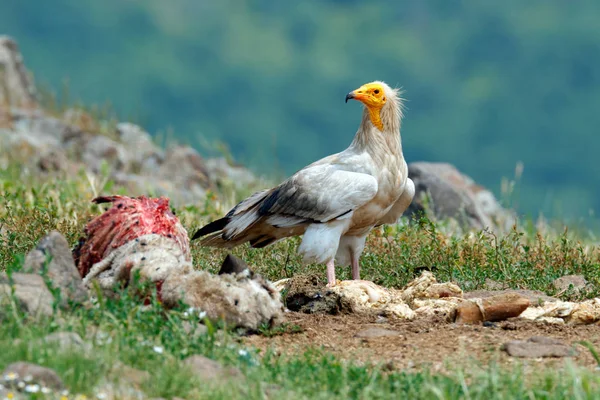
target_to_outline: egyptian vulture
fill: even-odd
[[[395,223],[412,201],[415,190],[412,180],[408,178],[407,167],[402,151],[400,132],[402,113],[402,100],[397,89],[393,89],[383,82],[376,81],[364,85],[346,95],[346,103],[350,98],[364,103],[362,119],[353,141],[347,149],[319,160],[302,169],[276,187],[255,193],[235,206],[226,216],[210,223],[197,231],[191,240],[203,237],[200,244],[207,246],[230,248],[249,242],[252,247],[261,248],[287,237],[304,235],[298,250],[305,263],[326,263],[328,286],[335,286],[335,261],[340,265],[352,264],[352,279],[360,279],[359,259],[363,251],[367,235],[372,228],[379,225]]]

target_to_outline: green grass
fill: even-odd
[[[309,348],[303,355],[285,356],[242,347],[235,331],[210,329],[206,334],[194,335],[185,330],[189,320],[182,309],[167,312],[155,301],[145,308],[126,291],[116,300],[100,298],[95,305],[64,312],[46,320],[31,320],[27,316],[7,312],[0,326],[0,370],[13,361],[30,361],[55,369],[71,392],[92,396],[108,383],[118,384],[119,374],[114,367],[122,364],[151,373],[137,388],[148,397],[162,397],[244,399],[276,398],[339,399],[383,399],[387,398],[440,399],[466,398],[471,399],[590,399],[599,397],[600,377],[596,372],[569,364],[563,369],[543,369],[525,374],[520,366],[506,370],[495,364],[448,367],[444,374],[424,370],[391,372],[378,365],[367,365],[340,358],[319,348]],[[482,288],[486,279],[501,281],[512,287],[534,289],[556,294],[551,281],[566,274],[582,274],[597,288],[600,278],[600,251],[589,239],[570,231],[538,233],[528,224],[502,237],[483,232],[451,238],[444,235],[436,225],[423,220],[419,225],[380,228],[370,236],[362,262],[363,277],[385,286],[400,287],[416,276],[422,268],[431,269],[440,281],[454,280],[465,290]],[[89,219],[101,212],[101,208],[89,202],[95,195],[117,191],[108,180],[90,181],[84,173],[74,178],[52,178],[42,182],[24,174],[17,164],[0,172],[0,270],[19,270],[25,254],[48,232],[55,229],[63,233],[72,245],[76,242]],[[233,250],[259,272],[273,280],[299,274],[315,273],[324,278],[324,267],[315,265],[302,266],[296,252],[297,238],[260,250],[244,247]],[[198,381],[181,361],[191,354],[201,354],[242,370],[245,381],[209,385]],[[215,195],[202,204],[175,210],[189,232],[226,211],[235,199],[220,203]],[[56,331],[74,331],[93,345],[93,351],[66,351],[40,342],[44,336]],[[217,271],[225,251],[201,248],[194,242],[192,249],[196,267]],[[298,327],[286,325],[273,329],[262,329],[260,333],[267,336],[296,331]],[[598,289],[577,296],[567,291],[560,296],[567,299],[598,296]],[[349,278],[349,271],[341,268],[338,273],[341,279]]]
[[[216,398],[240,398],[261,399],[266,390],[275,398],[348,399],[379,398],[449,399],[460,398],[483,399],[524,399],[533,398],[556,399],[593,399],[600,388],[600,376],[595,372],[569,365],[562,370],[542,370],[527,374],[518,365],[513,370],[502,369],[493,363],[484,366],[475,364],[454,368],[445,374],[436,374],[426,370],[415,372],[388,372],[376,365],[360,365],[351,361],[343,361],[319,349],[310,349],[298,356],[280,356],[270,352],[261,355],[252,349],[246,349],[237,344],[235,333],[227,331],[213,331],[197,336],[185,333],[184,324],[189,321],[183,312],[175,311],[166,313],[156,300],[144,309],[126,291],[118,301],[101,301],[91,308],[76,310],[66,315],[41,321],[33,321],[22,315],[10,315],[0,326],[0,370],[13,361],[29,361],[53,368],[60,375],[71,392],[93,396],[101,392],[106,381],[117,383],[119,379],[115,366],[121,364],[148,371],[150,377],[142,382],[139,389],[149,397]],[[192,354],[202,354],[226,365],[240,368],[246,377],[244,381],[209,386],[195,379],[191,371],[181,366],[181,360]],[[73,331],[86,338],[93,344],[93,351],[63,351],[40,341],[44,336],[54,331]]]

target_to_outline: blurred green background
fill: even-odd
[[[0,31],[15,37],[37,82],[59,91],[66,77],[71,97],[89,104],[111,102],[121,118],[133,118],[154,134],[172,129],[173,137],[207,152],[216,141],[227,143],[236,160],[264,174],[281,177],[325,155],[342,150],[350,142],[360,119],[360,104],[343,104],[346,92],[377,78],[404,89],[407,109],[402,131],[406,160],[449,161],[500,196],[502,177],[513,178],[517,162],[524,163],[524,172],[512,201],[520,212],[583,220],[600,207],[600,163],[596,157],[600,146],[600,2],[596,0],[420,1],[294,1],[108,0],[3,0],[0,4]]]

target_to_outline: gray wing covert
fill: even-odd
[[[343,170],[334,165],[317,165],[303,169],[277,187],[263,200],[258,213],[264,215],[278,215],[302,218],[318,222],[326,222],[346,214],[370,201],[376,195],[378,188],[377,180],[372,176],[367,174]]]

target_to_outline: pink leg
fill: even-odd
[[[335,274],[335,270],[334,259],[333,259],[326,263],[327,269],[327,278],[328,282],[327,287],[330,287],[335,286],[336,282]]]
[[[352,267],[352,278],[355,280],[360,280],[360,271],[359,258],[357,257],[352,257],[351,265]]]

